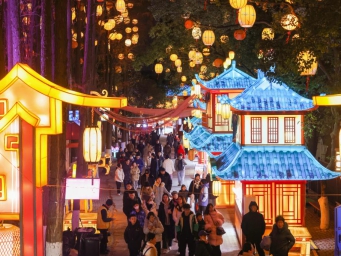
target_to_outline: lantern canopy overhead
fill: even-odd
[[[247,5],[245,6],[239,10],[238,17],[238,21],[241,27],[248,28],[252,27],[256,19],[256,12],[253,6],[251,5]]]

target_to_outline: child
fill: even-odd
[[[188,198],[189,191],[187,189],[186,185],[182,184],[178,194],[180,194],[178,195],[184,197],[186,202],[187,202]]]
[[[115,179],[117,191],[117,194],[120,195],[120,189],[124,179],[124,173],[120,163],[117,163],[117,167],[115,173]]]

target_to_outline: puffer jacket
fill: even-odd
[[[141,243],[143,239],[143,232],[141,227],[138,221],[133,225],[129,222],[127,228],[125,229],[124,236],[125,241],[127,244],[129,249],[132,250],[139,250],[141,246]]]
[[[205,224],[205,230],[211,230],[208,237],[208,241],[210,245],[215,246],[221,245],[223,242],[222,236],[221,235],[217,235],[216,231],[216,227],[220,227],[222,226],[224,222],[224,218],[222,214],[216,210],[209,214],[204,216]]]
[[[158,209],[161,202],[162,201],[162,197],[164,193],[168,194],[170,197],[171,195],[167,189],[166,190],[165,183],[161,182],[161,184],[157,184],[157,182],[155,182],[153,188],[154,196],[155,196],[154,200],[157,206],[157,210]]]
[[[164,232],[164,228],[162,224],[158,218],[156,216],[153,222],[149,221],[146,217],[144,224],[143,232],[146,234],[150,233],[154,233],[156,238],[156,242],[161,242],[162,238],[162,233]],[[151,230],[149,229],[149,227],[153,227],[155,229]]]
[[[289,251],[293,246],[295,243],[295,239],[288,228],[288,224],[284,221],[284,227],[281,229],[278,228],[276,224],[273,225],[273,229],[269,235],[271,236],[271,241],[270,254],[273,254],[273,256],[287,256]]]

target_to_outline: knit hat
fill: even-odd
[[[113,205],[113,200],[111,199],[107,199],[106,201],[106,205],[110,206]]]

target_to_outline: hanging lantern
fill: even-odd
[[[222,104],[218,102],[217,104],[216,102],[216,113],[217,115],[221,115],[222,113]]]
[[[138,24],[138,19],[133,19],[132,22],[133,26],[134,25]]]
[[[116,39],[119,40],[120,40],[124,37],[123,36],[121,33],[117,33],[116,35]]]
[[[195,92],[194,92],[196,96],[197,94],[197,96],[201,95],[201,88],[200,84],[197,84],[194,86]]]
[[[222,66],[223,62],[223,60],[218,58],[214,60],[213,65],[213,66],[218,68]]]
[[[125,44],[127,47],[131,46],[132,42],[131,39],[127,39],[125,40]]]
[[[194,22],[190,20],[186,20],[184,25],[186,29],[192,29],[194,25]]]
[[[200,68],[200,72],[202,73],[206,73],[207,71],[207,66],[206,65],[202,65]]]
[[[98,5],[96,9],[96,16],[98,17],[102,15],[103,9],[101,5]]]
[[[128,53],[128,58],[132,60],[134,59],[134,54],[132,53]]]
[[[155,70],[156,74],[161,74],[163,70],[163,65],[161,63],[157,63],[155,66]]]
[[[179,57],[175,54],[171,54],[170,56],[170,60],[173,61],[177,60],[178,58]]]
[[[230,116],[230,105],[228,104],[222,104],[222,118],[224,119],[228,119]]]
[[[135,25],[132,29],[132,30],[134,33],[138,32],[138,27],[136,26]]]
[[[226,58],[225,63],[224,61],[223,65],[226,70],[231,64],[231,59],[230,58]]]
[[[182,76],[181,79],[182,82],[186,82],[187,78],[186,76]]]
[[[207,46],[212,46],[215,40],[215,35],[213,31],[211,30],[205,30],[202,36],[203,43]]]
[[[256,12],[253,6],[251,5],[247,5],[245,6],[239,10],[238,15],[238,21],[241,27],[248,28],[252,27],[256,19]]]
[[[308,51],[303,51],[299,53],[298,58],[299,66],[299,70],[303,70],[300,75],[303,76],[310,76],[315,75],[317,70],[318,64],[316,58],[312,52]],[[311,63],[310,67],[309,68],[305,68],[305,67],[307,63]]]
[[[203,59],[203,56],[201,52],[197,51],[196,50],[195,60],[194,58],[195,64],[197,64],[198,65],[202,63]]]
[[[182,67],[180,66],[178,67],[177,68],[177,72],[180,73],[182,72]]]
[[[204,56],[209,56],[210,54],[210,49],[208,48],[204,48],[202,52]]]
[[[176,59],[174,64],[175,64],[176,67],[180,67],[182,63],[183,62],[179,59]]]
[[[187,90],[184,90],[183,92],[183,96],[188,96],[188,94]]]
[[[78,42],[77,41],[73,41],[72,39],[72,49],[74,49],[78,47]]]
[[[115,40],[116,38],[117,33],[115,31],[114,33],[110,33],[108,37],[110,40]]]
[[[201,29],[198,27],[193,27],[192,32],[192,34],[193,38],[197,40],[200,39],[201,35]]]
[[[127,3],[127,7],[131,9],[132,8],[134,7],[134,4],[132,3]]]
[[[297,16],[296,16],[293,14],[285,14],[281,19],[281,26],[286,30],[291,31],[295,29],[299,25]]]
[[[177,106],[177,102],[178,102],[177,96],[174,96],[172,100],[172,103],[175,108]]]
[[[246,31],[242,29],[238,29],[240,30],[236,30],[234,33],[234,38],[237,40],[244,40],[246,36]]]
[[[229,0],[229,2],[232,8],[236,9],[240,9],[246,6],[247,4],[247,0]]]
[[[235,56],[235,52],[233,51],[229,51],[229,59],[233,60]]]
[[[196,66],[194,65],[196,65],[194,61],[190,61],[189,64],[189,66],[192,68]]]
[[[115,66],[115,73],[121,73],[122,71],[122,67],[120,66]]]
[[[108,31],[112,30],[114,27],[115,26],[111,23],[107,22],[104,24],[104,29]]]
[[[190,60],[194,60],[195,59],[196,51],[192,49],[193,50],[190,50],[188,55],[189,59]]]
[[[274,32],[272,28],[264,28],[262,32],[262,40],[273,40],[274,38]]]
[[[218,197],[220,195],[221,191],[221,181],[217,180],[214,180],[212,183],[212,192],[214,196]]]
[[[119,55],[118,53],[118,58],[119,60],[123,60],[124,58],[124,54],[120,53]]]
[[[94,163],[98,162],[101,158],[102,140],[101,132],[99,128],[97,127],[88,127],[84,129],[83,138],[83,156],[85,161],[89,163]]]
[[[127,34],[131,33],[132,29],[129,27],[128,26],[125,30],[125,31]]]
[[[220,42],[224,44],[225,44],[229,41],[229,37],[226,35],[222,35],[220,38]]]
[[[115,5],[117,11],[122,13],[123,12],[126,10],[125,3],[125,1],[123,0],[117,0],[116,4]]]

